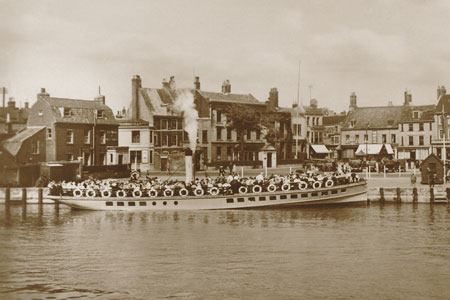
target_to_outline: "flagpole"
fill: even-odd
[[[442,109],[442,119],[443,137],[443,151],[441,152],[443,157],[444,167],[443,178],[443,182],[445,185],[446,181],[446,158],[447,154],[446,153],[446,135],[447,137],[446,128],[447,123],[446,125],[447,120],[445,116],[444,109],[444,104],[443,102]]]
[[[296,116],[296,122],[298,122],[299,114],[298,110],[299,108],[300,103],[299,103],[300,85],[300,76],[301,60],[299,63],[298,78],[297,97]],[[296,135],[295,142],[296,140],[295,149],[295,158],[298,159],[298,142],[299,134],[298,129],[299,125],[300,124],[296,123]]]

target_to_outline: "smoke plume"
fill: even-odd
[[[197,137],[198,123],[197,124],[198,116],[198,112],[195,108],[194,99],[193,95],[190,89],[177,89],[176,98],[173,106],[175,111],[182,112],[184,116],[184,130],[189,134],[190,149],[194,152],[196,148],[197,141]]]

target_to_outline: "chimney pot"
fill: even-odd
[[[194,85],[194,89],[199,90],[200,90],[200,83],[199,76],[195,76]]]

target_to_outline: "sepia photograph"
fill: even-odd
[[[119,300],[173,299],[178,300],[217,299],[289,299],[450,300],[450,91],[450,8],[450,0],[279,0],[0,0],[0,288],[0,300],[90,299]]]

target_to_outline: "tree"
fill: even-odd
[[[234,104],[229,105],[224,108],[225,116],[226,114],[227,126],[231,127],[236,130],[238,139],[240,144],[240,160],[244,160],[244,133],[248,130],[261,130],[261,114],[256,111],[251,106],[242,104],[236,104],[232,103]]]

